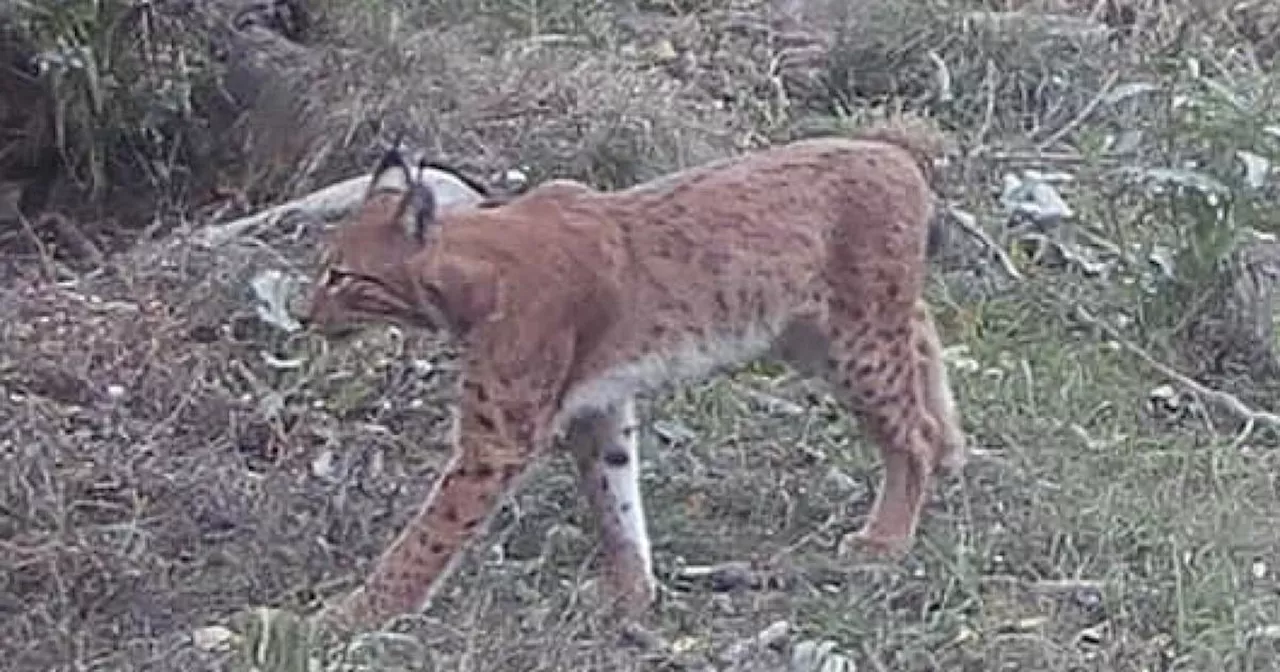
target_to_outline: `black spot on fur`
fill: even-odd
[[[473,417],[477,424],[485,431],[490,432],[495,431],[496,427],[496,424],[493,418],[486,414],[482,413],[476,413]]]
[[[715,291],[714,298],[715,304],[719,315],[723,316],[728,315],[730,310],[729,303],[727,296],[723,290]]]
[[[486,388],[482,385],[470,382],[465,385],[472,397],[478,402],[483,404],[488,403],[490,398]]]

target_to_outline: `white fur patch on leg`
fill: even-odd
[[[653,575],[651,553],[639,480],[638,431],[633,400],[626,398],[603,408],[593,408],[580,415],[570,417],[564,441],[576,458],[582,490],[598,520],[602,544],[603,568],[613,596],[629,611],[646,609],[656,595],[657,583]]]
[[[622,546],[634,550],[646,576],[652,576],[651,552],[639,482],[638,430],[633,400],[620,404],[614,416],[610,436],[601,446],[601,470],[607,485],[605,499],[611,511],[601,511],[602,514],[615,516],[618,523],[617,533]]]

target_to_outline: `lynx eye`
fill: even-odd
[[[345,270],[334,268],[326,268],[320,280],[322,286],[334,289],[337,289],[348,284],[356,275]]]

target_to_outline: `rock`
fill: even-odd
[[[214,625],[198,628],[191,632],[192,641],[195,647],[203,651],[210,652],[225,651],[229,649],[236,638],[236,634],[227,627]]]

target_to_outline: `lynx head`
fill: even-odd
[[[407,327],[463,331],[495,312],[497,280],[490,265],[449,255],[439,241],[442,227],[432,189],[422,177],[422,166],[411,167],[397,145],[385,153],[373,171],[363,202],[338,228],[323,254],[321,268],[303,321],[311,328],[331,336],[345,336],[371,324],[394,324]]]

